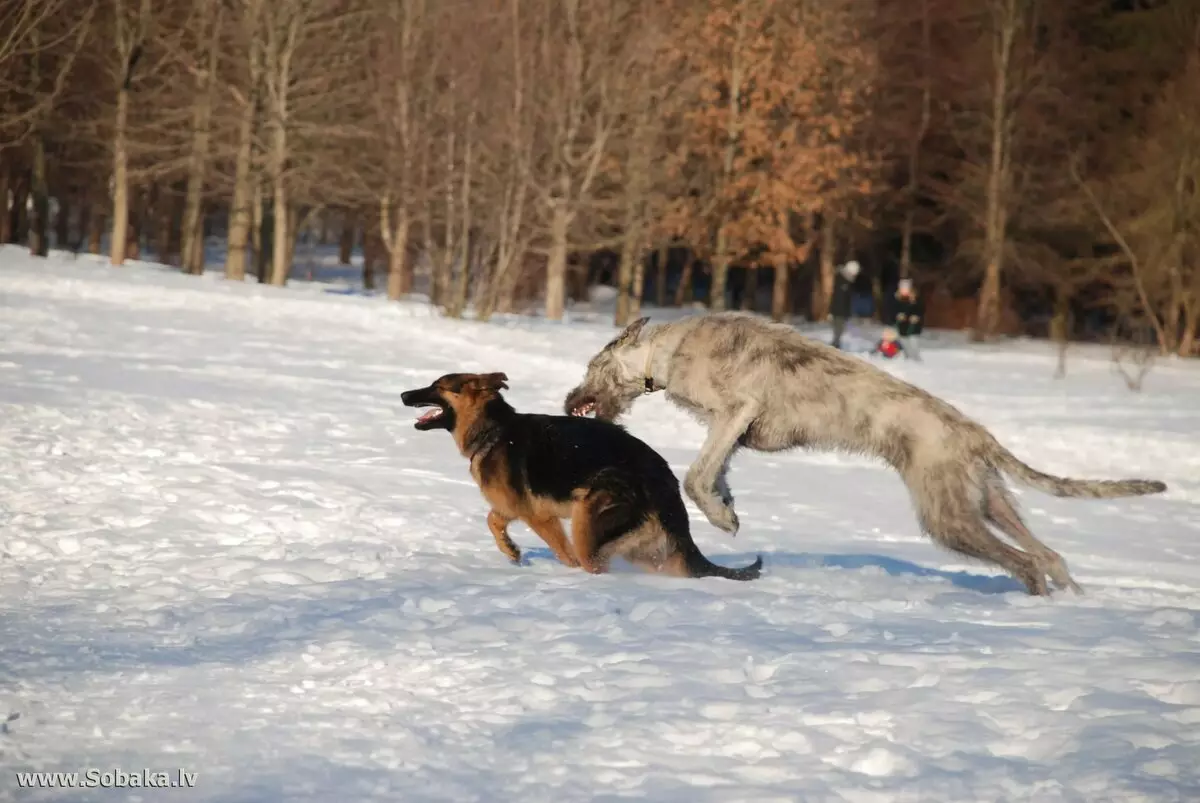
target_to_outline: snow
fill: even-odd
[[[707,524],[689,502],[697,544],[718,563],[740,565],[763,553],[765,575],[755,583],[651,577],[626,568],[601,577],[563,568],[528,530],[513,526],[529,565],[512,567],[496,549],[485,525],[485,505],[445,432],[416,432],[398,394],[452,370],[506,371],[518,409],[556,412],[593,351],[613,335],[599,312],[578,308],[567,325],[517,317],[492,324],[441,320],[425,305],[387,303],[308,282],[281,290],[182,275],[141,263],[116,270],[86,256],[33,260],[11,246],[0,251],[0,759],[0,800],[261,802],[400,801],[850,801],[1187,801],[1200,793],[1200,370],[1178,360],[1157,365],[1141,395],[1127,391],[1101,351],[1075,350],[1067,379],[1054,381],[1051,347],[1031,342],[974,348],[932,332],[923,363],[885,366],[975,415],[1022,458],[1047,471],[1077,476],[1162,478],[1166,495],[1114,501],[1056,500],[1031,491],[1020,494],[1033,531],[1064,555],[1087,594],[1031,599],[1010,578],[937,549],[919,535],[903,486],[887,468],[854,457],[799,453],[738,456],[731,478],[743,527],[733,540]],[[197,772],[191,791],[16,789],[16,770],[87,771]],[[680,477],[699,448],[704,431],[657,396],[640,401],[627,425],[666,455]]]

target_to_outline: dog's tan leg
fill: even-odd
[[[1070,575],[1065,561],[1059,553],[1044,544],[1030,532],[1017,511],[1015,504],[1005,491],[989,484],[985,489],[985,517],[1024,550],[1034,556],[1038,564],[1050,577],[1056,586],[1082,594],[1083,590]]]
[[[560,521],[557,517],[543,517],[545,518],[529,519],[525,520],[526,524],[540,537],[541,537],[563,564],[573,568],[580,566]]]
[[[607,569],[607,561],[598,556],[598,550],[595,538],[593,500],[582,500],[573,505],[571,522],[572,540],[577,558],[581,566],[588,572],[594,574],[604,573]]]
[[[521,556],[520,550],[507,533],[507,528],[512,519],[504,516],[493,509],[488,515],[487,520],[488,526],[495,540],[497,546],[513,563],[519,563]]]

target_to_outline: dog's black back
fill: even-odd
[[[680,528],[687,533],[688,519],[677,480],[665,459],[649,446],[617,424],[597,419],[572,416],[518,413],[500,397],[487,401],[486,418],[497,428],[487,437],[503,440],[508,483],[515,489],[527,489],[532,495],[566,503],[583,487],[595,492],[608,492],[623,502],[623,528],[612,522],[614,529],[630,529],[656,512],[665,529],[675,532]],[[486,457],[479,468],[485,477],[490,469]]]

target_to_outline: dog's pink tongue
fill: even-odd
[[[418,421],[422,423],[428,422],[435,419],[441,415],[441,411],[437,408],[433,408],[420,416]]]

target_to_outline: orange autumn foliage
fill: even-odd
[[[679,20],[671,52],[695,78],[694,103],[681,112],[680,136],[669,168],[682,189],[659,222],[664,229],[695,244],[713,262],[714,304],[719,307],[727,265],[736,260],[783,267],[804,260],[812,244],[796,225],[842,199],[869,190],[868,165],[857,137],[865,119],[865,98],[873,82],[874,60],[858,34],[852,13],[835,2],[805,6],[792,0],[717,0]]]

